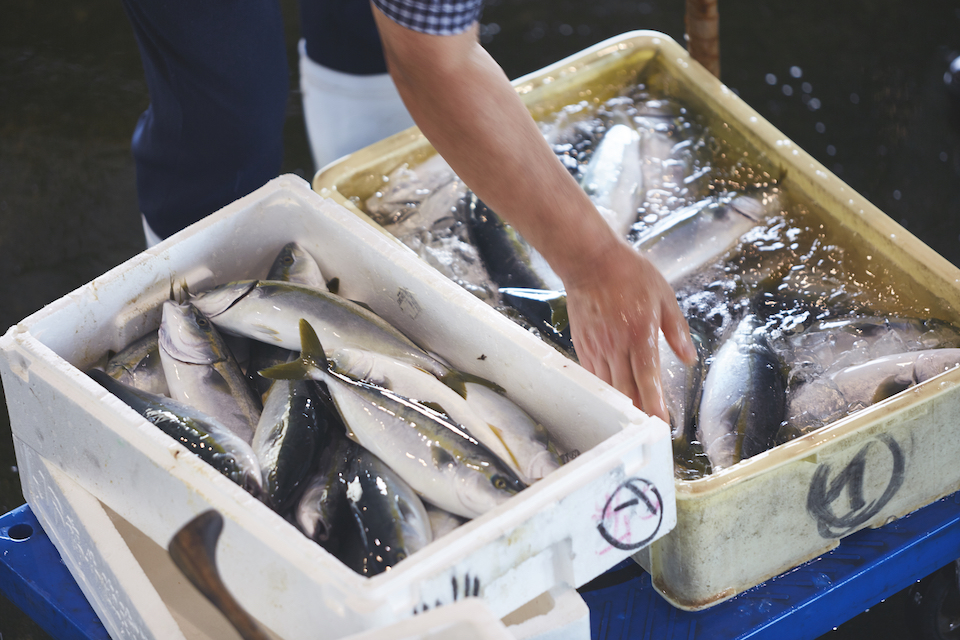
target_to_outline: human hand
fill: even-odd
[[[696,360],[696,351],[690,336],[688,325],[679,308],[673,290],[652,263],[624,242],[618,242],[595,259],[588,268],[566,283],[569,319],[573,341],[580,363],[587,369],[631,398],[637,407],[668,422],[669,418],[661,388],[658,345],[659,331],[663,332],[667,342],[682,361],[689,364]]]

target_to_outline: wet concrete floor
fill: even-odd
[[[766,119],[878,207],[952,263],[960,266],[960,99],[952,100],[942,79],[950,56],[960,52],[960,9],[955,0],[881,0],[778,2],[721,4],[722,79]],[[0,25],[0,324],[0,332],[143,249],[129,145],[130,134],[148,99],[136,46],[119,2],[76,0],[54,6],[32,0],[11,3]],[[512,78],[533,71],[606,38],[633,29],[655,29],[683,42],[683,2],[660,0],[489,0],[483,16],[483,42]],[[908,637],[911,624],[903,615],[903,596],[898,596],[847,623],[827,637]],[[313,172],[295,89],[289,102],[284,170],[309,178]],[[23,503],[7,418],[0,410],[0,514]],[[46,638],[45,633],[0,597],[0,638]],[[287,22],[292,87],[297,87],[295,47],[299,25],[295,1],[282,0]]]

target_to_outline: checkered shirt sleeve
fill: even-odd
[[[420,32],[432,35],[454,35],[464,31],[480,18],[483,0],[372,0],[378,9],[395,22],[404,27]]]

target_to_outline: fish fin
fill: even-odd
[[[449,452],[442,448],[437,446],[434,446],[431,453],[435,467],[441,469],[446,466],[455,465],[456,460]]]
[[[502,444],[504,449],[508,454],[514,468],[518,470],[522,469],[520,464],[515,455],[508,445],[503,436],[503,431],[499,428],[491,423],[487,423],[492,432]]]
[[[465,400],[467,394],[464,377],[460,372],[451,369],[449,373],[443,375],[440,379],[441,382],[453,390]]]
[[[273,380],[296,380],[307,379],[311,370],[301,359],[296,361],[272,366],[258,372],[260,376]]]
[[[877,403],[890,397],[913,386],[913,380],[904,380],[895,376],[889,378],[881,383],[876,389],[871,403]]]
[[[449,414],[439,403],[430,401],[419,401],[419,405],[420,404],[449,418]]]
[[[340,282],[338,277],[334,277],[329,280],[325,283],[329,292],[333,294],[337,294],[339,290]]]
[[[273,379],[306,379],[311,377],[310,372],[315,370],[330,371],[331,367],[316,333],[310,324],[305,319],[301,319],[299,323],[301,342],[301,354],[299,359],[294,361],[269,367],[259,372],[262,377]]]
[[[458,371],[457,374],[460,378],[463,384],[469,383],[478,384],[503,395],[506,395],[506,389],[505,389],[496,383],[480,376]],[[466,392],[464,392],[461,396],[466,397]]]

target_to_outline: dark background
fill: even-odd
[[[771,123],[904,227],[956,265],[960,265],[960,104],[949,96],[943,78],[950,57],[960,50],[960,4],[955,0],[812,0],[720,3],[722,80]],[[5,1],[0,35],[0,331],[142,250],[143,244],[129,141],[136,120],[148,103],[138,52],[120,3],[112,0],[73,0],[52,4],[29,0]],[[634,29],[656,29],[683,43],[683,3],[679,0],[488,0],[483,17],[482,40],[511,78],[533,71],[606,38]],[[283,170],[309,179],[313,173],[299,102],[295,47],[299,29],[297,3],[282,0],[287,22],[291,84]],[[827,636],[910,638],[911,624],[903,616],[904,595],[897,595]],[[23,503],[7,417],[0,409],[0,514]],[[47,635],[0,597],[0,638],[43,638]]]

